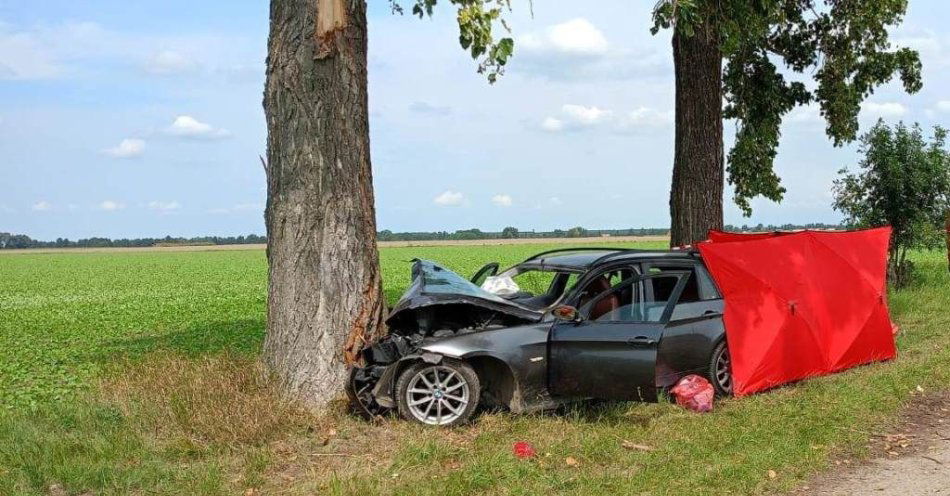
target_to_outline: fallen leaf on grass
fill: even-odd
[[[650,446],[641,444],[637,444],[630,441],[624,440],[621,444],[622,447],[626,449],[636,450],[650,452],[656,449]]]
[[[767,474],[770,479],[775,479],[777,476],[778,475],[776,471],[769,469],[771,470],[768,470]]]
[[[576,467],[580,464],[579,463],[575,458],[571,457],[566,457],[565,462],[568,466],[572,467]]]

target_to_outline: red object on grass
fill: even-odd
[[[531,444],[527,442],[523,441],[519,441],[514,443],[513,448],[513,452],[516,457],[521,458],[530,458],[535,456],[536,452]]]
[[[805,378],[828,374],[866,363],[891,359],[897,355],[886,299],[886,261],[891,229],[887,227],[857,231],[811,231],[746,234],[710,232],[710,241],[699,243],[698,248],[709,270],[723,294],[725,302],[724,322],[731,359],[734,394],[741,396]]]
[[[715,392],[711,383],[705,378],[699,375],[692,374],[681,379],[670,391],[675,395],[677,404],[692,411],[704,413],[712,410]]]

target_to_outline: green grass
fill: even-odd
[[[248,488],[295,493],[368,494],[532,494],[556,492],[570,494],[679,494],[764,493],[785,490],[828,464],[830,457],[860,455],[869,433],[881,432],[920,384],[927,391],[950,381],[950,282],[943,253],[914,253],[923,276],[911,289],[890,295],[891,312],[903,329],[898,361],[865,367],[746,398],[719,402],[711,415],[690,414],[672,405],[625,403],[573,408],[557,414],[518,416],[501,413],[483,415],[473,426],[450,431],[427,429],[391,419],[374,426],[338,414],[322,419],[288,421],[278,427],[258,415],[270,397],[233,372],[251,368],[263,337],[267,269],[262,251],[21,254],[0,257],[0,494],[43,494],[51,484],[60,484],[73,493],[235,494]],[[417,257],[437,260],[466,276],[490,260],[507,266],[551,245],[384,248],[381,253],[386,296],[392,303],[409,281],[409,260]],[[246,439],[212,425],[217,411],[222,422],[271,426]],[[511,444],[519,439],[532,442],[541,455],[532,461],[514,459]],[[655,447],[653,451],[623,449],[623,440]],[[206,401],[201,392],[232,388],[237,394],[208,394],[215,402]],[[204,384],[201,377],[221,377],[221,382]]]

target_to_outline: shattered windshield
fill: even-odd
[[[469,296],[504,303],[509,303],[502,298],[486,291],[461,276],[430,261],[418,260],[417,265],[419,272],[416,277],[421,277],[423,293],[432,294],[452,294]]]

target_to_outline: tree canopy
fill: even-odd
[[[797,106],[815,103],[826,122],[826,133],[836,146],[853,141],[859,131],[858,116],[862,103],[876,88],[898,75],[906,91],[913,93],[921,89],[921,64],[917,52],[908,48],[894,48],[887,29],[902,22],[908,0],[660,0],[654,8],[652,33],[668,28],[688,37],[701,30],[718,38],[726,65],[723,71],[723,118],[736,120],[736,139],[727,161],[728,180],[735,190],[734,200],[747,216],[751,211],[750,200],[758,195],[780,202],[786,190],[773,168],[783,117]],[[479,62],[479,73],[486,73],[490,82],[496,81],[514,51],[514,40],[509,36],[494,38],[495,23],[510,31],[502,16],[510,7],[510,0],[443,0],[458,7],[459,41]],[[420,17],[431,15],[438,0],[415,0],[411,12]],[[398,0],[391,0],[394,12],[403,12]]]
[[[494,83],[503,72],[506,64],[514,49],[514,40],[508,35],[495,40],[493,28],[497,21],[507,33],[511,31],[502,16],[503,12],[510,9],[510,0],[446,0],[444,1],[457,7],[457,20],[459,28],[459,42],[462,48],[469,51],[473,59],[479,60],[478,73],[485,74],[490,83]],[[432,15],[438,0],[415,0],[411,8],[412,14],[421,18]],[[389,0],[393,13],[404,14],[404,6],[397,0]]]
[[[921,247],[934,248],[941,244],[944,217],[950,205],[950,155],[946,148],[947,131],[939,127],[934,128],[932,140],[927,142],[919,125],[908,127],[901,122],[892,128],[880,121],[861,138],[861,151],[864,156],[860,162],[858,171],[851,172],[844,168],[838,173],[842,176],[835,181],[835,208],[847,215],[847,222],[856,227],[868,227],[889,225],[893,228],[890,261],[891,273],[898,285],[906,281],[905,257],[908,249]]]
[[[782,199],[785,189],[773,169],[783,116],[797,106],[815,103],[826,121],[826,132],[836,146],[855,140],[858,130],[858,116],[862,103],[876,88],[898,74],[906,91],[913,93],[921,89],[921,65],[918,54],[909,48],[892,48],[887,28],[901,22],[907,7],[907,0],[762,0],[751,2],[747,0],[663,0],[655,7],[653,33],[669,27],[689,36],[700,29],[711,30],[718,36],[726,66],[723,73],[724,118],[736,120],[736,141],[728,156],[728,180],[735,188],[734,202],[748,215],[751,211],[749,201],[758,194],[777,202]],[[785,74],[803,75],[815,83],[808,86],[804,80],[789,80]]]

